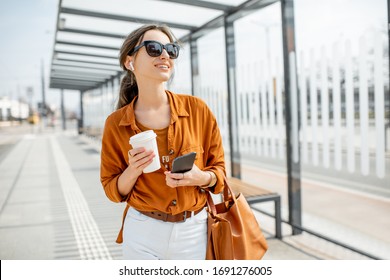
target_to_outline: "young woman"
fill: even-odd
[[[174,60],[178,57],[180,48],[168,27],[156,25],[145,25],[132,32],[125,40],[120,51],[120,65],[126,72],[121,84],[117,109],[106,120],[103,136],[101,158],[101,181],[108,198],[115,202],[126,202],[127,206],[124,213],[122,227],[116,242],[122,243],[124,259],[205,259],[207,240],[206,190],[219,194],[223,189],[223,176],[225,172],[224,153],[219,129],[215,118],[205,103],[200,99],[192,96],[175,94],[165,89],[165,84],[171,77],[174,71]],[[152,151],[141,148],[132,148],[129,143],[129,137],[146,130],[152,130],[156,133],[161,166],[160,170],[150,173],[143,173],[143,169],[150,164],[156,155]],[[173,159],[190,152],[196,152],[196,158],[192,169],[184,173],[170,173]]]

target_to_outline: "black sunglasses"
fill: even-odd
[[[148,41],[143,41],[141,44],[134,48],[134,50],[129,52],[128,55],[132,55],[136,52],[142,47],[145,46],[147,54],[152,57],[157,57],[161,55],[164,49],[166,50],[168,54],[171,59],[176,59],[179,55],[179,50],[180,48],[178,44],[174,43],[168,43],[164,45],[159,42],[155,41],[151,41],[147,40]]]

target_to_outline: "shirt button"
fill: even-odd
[[[169,150],[169,155],[173,155],[174,154],[174,150],[172,149]]]
[[[176,200],[172,200],[171,204],[174,206],[178,205],[177,204],[177,201]]]

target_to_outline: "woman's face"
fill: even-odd
[[[128,60],[133,62],[134,69],[134,73],[138,82],[145,80],[159,82],[163,82],[168,81],[172,74],[174,69],[174,61],[169,56],[166,50],[164,48],[161,55],[157,57],[151,57],[146,51],[145,47],[141,47],[132,57],[128,56]],[[144,35],[143,39],[137,46],[144,41],[152,40],[159,42],[164,45],[170,42],[169,37],[164,33],[158,30],[148,30]]]

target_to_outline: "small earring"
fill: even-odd
[[[133,64],[133,62],[130,62],[129,64],[129,68],[132,72],[133,71],[135,70]]]

